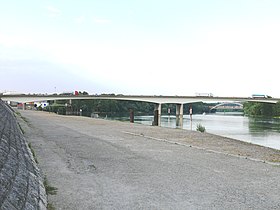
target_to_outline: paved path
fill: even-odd
[[[188,139],[201,139],[213,142],[216,137],[212,135],[202,134],[195,132],[125,123],[79,117],[61,116],[42,112],[22,111],[22,115],[28,120],[28,125],[23,126],[27,137],[35,149],[40,166],[52,185],[58,188],[58,194],[48,197],[56,209],[280,209],[280,167],[265,163],[223,154],[224,151],[213,152],[195,147],[190,147],[172,143],[178,138],[178,142],[182,144],[182,136]],[[242,146],[254,148],[254,146],[236,142]],[[171,141],[166,142],[160,139]]]

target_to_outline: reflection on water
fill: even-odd
[[[254,118],[250,118],[249,121],[249,129],[251,133],[252,133],[260,131],[264,132],[269,131],[274,131],[279,133],[280,131],[280,119],[272,119]]]
[[[184,115],[183,125],[183,129],[192,130],[196,130],[196,127],[199,123],[206,128],[206,132],[240,140],[273,148],[280,149],[280,119],[254,118],[250,118],[242,116],[235,116],[211,114],[209,115],[193,115],[193,119],[191,123],[189,115]],[[161,126],[164,127],[176,128],[176,116],[161,116]],[[153,116],[135,116],[135,123],[139,123],[147,125],[152,125]],[[122,118],[122,120],[129,120],[129,118]]]

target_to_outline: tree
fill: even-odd
[[[273,108],[273,115],[276,116],[280,117],[280,101],[278,101]]]
[[[273,104],[266,103],[260,102],[245,102],[243,108],[244,108],[244,112],[246,115],[257,116],[274,116],[277,111],[280,108],[275,108],[277,107]]]

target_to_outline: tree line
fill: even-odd
[[[93,100],[81,100],[72,100],[71,105],[68,100],[57,100],[55,103],[51,101],[50,106],[45,108],[45,111],[55,112],[59,114],[65,114],[68,112],[76,113],[77,115],[80,114],[80,110],[82,111],[81,114],[84,116],[90,116],[94,113],[98,114],[99,116],[118,117],[128,116],[129,111],[133,109],[135,116],[148,115],[154,115],[155,104],[147,102],[130,101],[116,100],[107,100],[103,99],[101,100],[97,99]],[[191,105],[194,114],[201,114],[204,112],[209,112],[209,108],[207,104],[201,103],[196,103],[192,104],[184,104],[184,114],[188,114]],[[176,113],[176,104],[162,104],[161,112],[163,116],[168,114],[175,115]]]
[[[59,114],[66,114],[67,111],[73,112],[85,116],[90,116],[94,113],[97,113],[99,116],[118,117],[128,116],[129,111],[133,109],[135,116],[148,115],[153,115],[155,107],[155,104],[147,102],[116,100],[94,99],[96,100],[81,100],[77,99],[72,101],[71,105],[68,100],[57,100],[55,103],[50,101],[50,105],[44,109],[47,111],[55,112]],[[266,103],[258,102],[246,102],[243,104],[244,114],[251,116],[269,116],[267,117],[276,116],[280,117],[280,101],[275,104]],[[210,113],[209,104],[198,102],[199,103],[187,104],[184,105],[184,114],[188,114],[191,106],[194,114]],[[175,115],[176,113],[176,104],[162,104],[162,115],[168,114]],[[79,111],[82,110],[82,113]]]
[[[259,116],[276,117],[276,116],[279,117],[280,115],[280,101],[279,100],[276,104],[257,102],[245,102],[243,106],[244,112],[245,115],[254,116]]]

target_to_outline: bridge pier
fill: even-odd
[[[158,126],[162,125],[161,124],[161,104],[155,104],[154,115],[154,120],[153,125]]]
[[[133,123],[134,123],[134,110],[133,109],[129,109],[130,117],[130,122]]]
[[[176,126],[181,127],[183,126],[183,104],[176,104]]]

